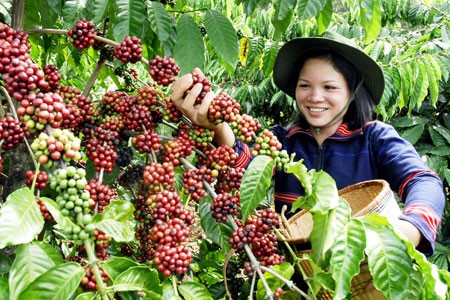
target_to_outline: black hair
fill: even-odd
[[[355,93],[358,85],[363,79],[359,71],[349,61],[339,54],[328,49],[313,49],[305,52],[296,64],[293,73],[289,75],[292,80],[292,95],[295,95],[295,91],[297,84],[299,72],[307,60],[312,58],[316,58],[328,60],[336,71],[343,75],[351,94],[354,94],[354,99],[350,104],[346,113],[344,116],[343,121],[348,124],[351,130],[357,129],[363,127],[366,122],[372,120],[375,106],[373,101],[363,83]],[[299,112],[294,121],[289,124],[288,128],[299,126],[306,128],[309,126],[305,118]]]

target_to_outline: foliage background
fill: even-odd
[[[8,0],[0,2],[0,20],[29,32],[32,45],[32,56],[39,65],[54,64],[59,68],[64,84],[83,89],[99,58],[99,53],[91,50],[80,52],[72,46],[64,35],[40,34],[36,29],[70,29],[81,16],[92,20],[109,39],[119,42],[127,35],[133,35],[143,39],[144,57],[151,58],[157,55],[173,56],[184,74],[199,66],[212,82],[214,91],[225,90],[240,102],[245,112],[258,117],[268,126],[274,123],[288,123],[295,114],[295,102],[274,87],[271,76],[274,60],[279,47],[287,40],[301,36],[313,36],[330,29],[353,39],[383,67],[387,84],[383,98],[377,109],[377,118],[393,124],[405,138],[409,140],[444,182],[447,194],[450,181],[450,117],[449,110],[450,84],[449,80],[450,60],[450,5],[448,1],[352,0],[333,1],[329,0],[237,0],[155,1],[133,0],[33,0],[17,1]],[[442,268],[449,269],[450,253],[449,205],[440,229],[435,255],[429,259]],[[94,99],[105,92],[124,85],[114,72],[114,64],[108,68],[103,68],[90,96]],[[18,184],[13,181],[19,166],[9,167],[8,181],[3,183],[6,194]],[[143,65],[135,65],[144,79],[147,71]]]

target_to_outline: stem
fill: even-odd
[[[31,192],[34,194],[35,185],[37,180],[37,178],[39,174],[39,170],[40,164],[38,164],[38,165],[35,172],[32,184]]]
[[[84,244],[90,265],[93,271],[96,281],[97,284],[97,288],[100,293],[102,299],[105,300],[109,300],[109,298],[106,293],[106,288],[104,284],[103,280],[100,274],[100,271],[97,264],[98,261],[96,256],[95,255],[94,250],[91,244],[91,240],[84,240]]]
[[[180,296],[179,295],[176,283],[176,279],[177,279],[175,275],[172,275],[171,278],[172,283],[174,292],[176,296]]]
[[[310,296],[305,293],[296,286],[295,285],[292,281],[288,280],[276,272],[271,269],[264,266],[261,266],[261,269],[268,273],[272,274],[273,275],[285,283],[290,289],[299,293],[306,299],[309,300],[313,300]]]
[[[96,66],[96,67],[90,77],[82,93],[82,96],[87,97],[88,97],[89,94],[102,68],[105,63],[105,59],[104,58],[100,58]]]
[[[250,287],[250,292],[249,296],[250,300],[253,298],[254,289],[256,284],[256,275],[255,273],[252,277],[251,288]],[[267,295],[265,296],[270,296],[268,297],[272,298],[272,295]]]
[[[251,262],[253,269],[257,272],[266,291],[266,296],[269,299],[273,299],[273,294],[264,277],[261,270],[260,265],[249,246],[245,243],[244,248]],[[209,183],[203,180],[204,187],[213,198],[217,198],[217,193],[213,190]],[[238,226],[231,215],[227,215],[227,221],[232,225],[233,230],[237,230]],[[188,162],[185,158],[179,158],[180,162],[187,167],[190,168],[197,169],[193,165]]]

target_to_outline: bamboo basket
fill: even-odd
[[[371,180],[355,184],[339,190],[339,196],[345,199],[350,205],[352,212],[352,217],[356,218],[361,217],[369,213],[376,212],[380,215],[386,217],[389,221],[398,219],[401,212],[394,195],[387,182],[383,180]],[[309,236],[313,228],[313,223],[312,214],[305,210],[302,210],[289,219],[283,231],[289,244],[293,246],[298,257],[311,253],[309,242]],[[352,299],[361,300],[381,300],[385,299],[380,291],[373,289],[369,292],[363,291],[367,284],[371,281],[372,277],[367,269],[362,269],[361,272],[352,279],[351,288]],[[318,294],[316,299],[323,300],[332,299],[334,295],[329,291],[324,291]],[[301,266],[308,276],[312,273],[312,269],[308,261],[302,259]]]

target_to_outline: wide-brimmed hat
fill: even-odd
[[[285,43],[280,49],[275,62],[273,73],[273,78],[276,85],[283,91],[295,99],[295,88],[297,83],[299,71],[299,62],[302,56],[307,52],[315,49],[320,50],[328,50],[337,53],[349,61],[361,74],[364,79],[363,84],[371,96],[374,104],[378,104],[381,99],[384,89],[385,84],[384,77],[381,67],[368,55],[357,47],[353,41],[333,32],[327,32],[320,37],[315,37],[295,38]]]

